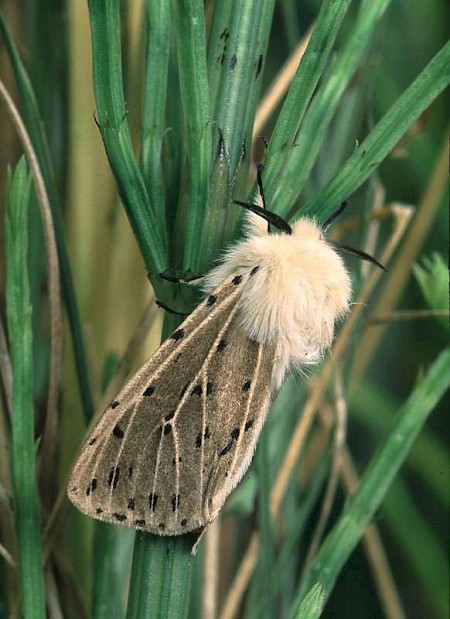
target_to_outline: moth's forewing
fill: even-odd
[[[258,435],[266,414],[270,396],[270,375],[273,350],[269,347],[262,347],[243,336],[236,323],[237,303],[247,276],[229,279],[203,302],[135,375],[117,396],[88,437],[74,468],[68,486],[69,499],[84,513],[105,521],[124,524],[159,534],[179,534],[199,528],[214,519],[229,493],[243,475],[251,459]]]

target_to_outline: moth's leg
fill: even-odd
[[[159,274],[160,278],[173,283],[192,284],[198,284],[204,277],[204,275],[196,275],[194,274],[181,277],[180,276],[172,275],[166,271]]]
[[[186,317],[188,316],[188,313],[183,312],[179,312],[175,310],[170,307],[165,303],[162,301],[156,298],[155,302],[157,306],[169,313],[175,315]]]
[[[160,278],[164,280],[172,283],[176,283],[192,285],[196,285],[201,282],[204,276],[202,275],[187,274],[186,276],[181,277],[177,275],[172,275],[166,271],[159,274]],[[184,317],[188,316],[190,312],[180,312],[173,309],[164,302],[158,299],[156,299],[157,306],[172,314],[177,315]]]

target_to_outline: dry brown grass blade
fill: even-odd
[[[214,619],[217,615],[218,589],[218,581],[220,569],[219,562],[220,530],[220,520],[215,520],[207,529],[205,533],[204,553],[203,574],[202,603],[202,615],[203,619]]]
[[[449,310],[441,309],[443,310],[404,310],[389,312],[385,314],[376,315],[370,318],[366,323],[367,327],[373,326],[394,321],[404,321],[419,320],[440,317],[449,317],[450,313]]]
[[[40,210],[47,254],[47,265],[49,289],[50,319],[50,330],[51,334],[50,349],[49,380],[44,432],[41,450],[42,457],[41,472],[44,491],[44,498],[47,498],[47,507],[50,506],[52,491],[55,482],[55,478],[53,469],[57,451],[58,415],[58,384],[62,353],[62,316],[58,253],[50,205],[43,178],[36,155],[27,131],[19,112],[2,81],[0,79],[0,96],[4,100],[8,113],[17,132],[26,155],[32,172]]]
[[[409,279],[412,265],[432,225],[438,211],[441,198],[447,186],[448,172],[448,147],[446,139],[438,158],[435,168],[428,186],[417,208],[417,212],[395,261],[390,270],[382,294],[373,310],[373,316],[388,314],[396,305]],[[364,333],[355,359],[353,380],[357,381],[364,371],[373,355],[384,332],[383,327],[373,328]]]
[[[266,123],[281,100],[286,93],[295,75],[301,60],[304,54],[310,38],[313,26],[311,27],[294,50],[279,72],[277,77],[271,85],[259,104],[257,113],[255,118],[253,132],[253,141],[257,140],[261,134]]]
[[[337,367],[334,383],[335,399],[335,425],[332,463],[319,516],[305,560],[303,569],[305,569],[315,556],[321,540],[330,514],[333,506],[340,476],[343,454],[345,443],[347,419],[347,404],[344,392],[343,378],[341,368]],[[319,413],[321,421],[325,426],[329,426],[334,422],[327,413],[326,407],[321,407]]]
[[[324,363],[321,373],[314,382],[309,396],[294,432],[285,457],[274,485],[271,495],[271,511],[273,519],[277,518],[288,483],[304,444],[316,412],[320,404],[326,387],[336,364],[342,356],[347,346],[351,332],[356,325],[367,301],[381,275],[379,269],[373,269],[363,288],[350,317],[344,325],[335,341],[331,354]],[[249,545],[244,555],[237,573],[231,585],[220,615],[220,619],[231,619],[236,616],[241,601],[256,564],[259,547],[259,535],[255,532],[250,539]],[[404,206],[396,206],[391,209],[395,219],[394,230],[381,256],[381,264],[387,264],[398,246],[406,230],[412,216],[412,208]]]

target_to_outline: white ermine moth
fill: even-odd
[[[271,232],[262,216],[248,211],[246,215],[246,237],[226,251],[222,263],[206,275],[203,284],[205,299],[121,390],[87,438],[72,472],[68,486],[68,497],[79,510],[97,519],[163,535],[177,535],[202,528],[216,518],[229,495],[244,475],[252,459],[270,404],[290,369],[317,363],[331,344],[336,321],[348,312],[351,294],[351,281],[335,244],[324,239],[324,227],[306,218],[299,219],[291,229],[286,223],[283,231]],[[368,259],[368,255],[341,246]],[[256,206],[246,204],[254,211],[263,211]]]

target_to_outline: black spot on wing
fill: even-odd
[[[212,382],[208,381],[206,387],[206,395],[208,396],[212,394],[214,389],[214,386]]]
[[[233,278],[232,283],[234,285],[238,285],[242,283],[243,277],[242,275],[238,275]]]
[[[188,388],[190,384],[190,381],[188,381],[183,387],[180,393],[180,399],[182,399]]]
[[[117,424],[113,429],[112,433],[116,438],[121,439],[124,437],[124,432],[122,428],[121,428],[119,424]]]
[[[120,401],[114,400],[116,401],[111,402],[110,407],[112,409],[114,409],[118,407],[120,403],[118,402]]]
[[[225,339],[221,339],[217,345],[217,351],[219,352],[223,352],[225,349],[227,345],[227,343]]]
[[[143,527],[147,524],[146,523],[145,519],[137,519],[133,521],[133,525],[141,527]]]
[[[163,433],[165,436],[172,432],[172,424],[168,423],[166,424],[165,424],[163,429]]]
[[[135,508],[135,498],[129,498],[127,505],[127,509],[132,510],[136,509]]]
[[[113,489],[115,489],[119,481],[120,475],[120,467],[117,465],[112,468],[109,474],[108,479],[108,486],[109,486]]]
[[[180,503],[180,496],[179,494],[175,495],[175,493],[172,497],[171,501],[172,507],[172,511],[174,512],[178,510]]]
[[[96,513],[99,514],[103,513],[103,509],[101,508],[96,508]]]
[[[185,527],[187,524],[187,519],[183,519],[183,521],[182,519],[180,523],[181,525],[181,526]]]
[[[153,511],[157,510],[156,509],[158,499],[158,495],[153,493],[150,493],[149,498],[149,508]]]
[[[254,423],[254,419],[249,419],[245,424],[244,428],[244,432],[248,432],[246,431],[250,430]]]
[[[124,514],[117,513],[113,513],[112,515],[117,521],[122,522],[126,520],[127,520],[127,516]]]
[[[258,271],[260,267],[259,266],[255,266],[250,273],[250,276],[252,276]]]
[[[177,329],[172,335],[171,337],[174,341],[178,341],[184,337],[185,333],[183,329]]]
[[[93,478],[89,483],[86,489],[86,495],[88,496],[92,494],[96,489],[98,484],[97,483],[97,479]]]
[[[242,386],[242,391],[244,392],[249,391],[249,390],[251,386],[251,382],[252,381],[248,380],[244,382]]]
[[[206,303],[208,306],[212,306],[217,300],[217,296],[213,294],[211,294],[207,299]]]
[[[165,421],[170,421],[174,416],[176,411],[174,410],[172,410],[164,417]]]
[[[234,446],[240,434],[240,429],[238,428],[234,428],[230,435],[230,440],[225,446],[219,453],[219,457],[222,457],[229,453]]]
[[[202,392],[202,385],[200,384],[196,384],[191,393],[191,395],[201,396]]]
[[[232,438],[227,445],[219,452],[219,457],[223,457],[225,455],[230,452],[234,445],[234,441],[235,442]]]
[[[143,393],[143,396],[148,397],[152,396],[154,392],[154,387],[150,386],[148,386]]]
[[[90,446],[94,444],[96,442],[97,438],[98,437],[93,437],[89,440],[88,445]]]

